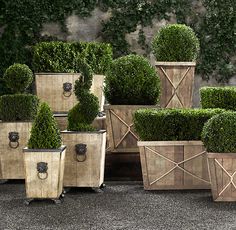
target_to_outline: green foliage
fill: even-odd
[[[60,133],[59,129],[58,129],[56,121],[49,106],[45,103],[41,103],[39,110],[32,126],[30,138],[28,142],[28,148],[33,149],[58,149],[62,144]]]
[[[191,61],[195,61],[199,50],[199,41],[194,32],[191,28],[185,25],[181,24],[172,24],[161,28],[154,38],[152,44],[152,48],[157,61],[162,61],[166,62],[168,61],[172,62]]]
[[[204,87],[200,89],[200,95],[202,108],[222,108],[228,110],[236,110],[236,87]]]
[[[201,140],[201,134],[204,123],[213,116],[220,113],[225,111],[221,109],[140,109],[135,112],[134,117],[134,121],[135,129],[142,141],[166,141],[189,140]]]
[[[27,65],[23,64],[13,64],[5,71],[4,76],[4,80],[6,83],[7,87],[11,89],[13,93],[23,93],[29,86],[32,83],[33,79],[33,73]]]
[[[234,112],[226,112],[221,114],[220,114],[213,117],[204,125],[202,133],[202,140],[208,152],[223,152],[228,153],[226,152],[236,153],[236,113]]]
[[[4,121],[12,122],[15,121],[27,121],[32,120],[35,118],[37,111],[39,102],[38,98],[34,95],[28,94],[17,94],[13,95],[5,95],[0,97],[0,116],[3,122]]]
[[[147,59],[141,56],[135,55],[129,55],[117,59],[113,61],[109,70],[107,73],[105,81],[106,85],[105,86],[104,91],[106,98],[110,104],[114,104],[118,105],[122,104],[133,105],[137,104],[140,105],[153,105],[157,103],[160,91],[160,82],[159,78],[156,73],[155,69],[151,66]]]
[[[86,61],[91,67],[94,73],[99,74],[104,74],[109,66],[109,64],[112,60],[112,49],[109,44],[93,42],[69,42],[56,41],[52,42],[42,42],[37,44],[34,48],[33,61],[33,65],[35,72],[62,72],[64,73],[81,71],[77,67],[79,66],[77,62],[80,59],[86,59]]]

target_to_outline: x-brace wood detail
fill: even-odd
[[[210,184],[210,182],[196,175],[180,166],[180,165],[198,157],[201,155],[205,154],[206,151],[201,152],[191,157],[179,162],[176,162],[170,159],[159,153],[159,152],[152,149],[148,147],[145,147],[145,149],[150,151],[156,155],[170,162],[175,166],[172,168],[164,174],[158,178],[151,182],[149,182],[149,185],[153,185],[155,183],[159,181],[163,178],[169,174],[177,168],[189,175],[206,183]]]
[[[221,196],[226,189],[232,184],[235,189],[236,189],[236,186],[233,180],[236,173],[236,170],[232,175],[223,167],[222,163],[221,165],[217,159],[215,159],[215,161],[219,166],[226,174],[229,178],[230,180],[229,182],[222,190],[218,195],[219,196]]]
[[[127,131],[126,132],[121,138],[118,142],[119,143],[115,144],[115,148],[117,148],[119,146],[129,133],[138,141],[139,138],[138,137],[131,129],[134,124],[132,123],[133,124],[128,124],[119,116],[112,110],[110,110],[111,113],[127,127]]]
[[[178,88],[181,84],[183,80],[184,80],[188,73],[191,68],[192,67],[188,67],[181,79],[177,85],[177,86],[174,85],[170,79],[167,73],[166,72],[163,67],[160,67],[160,68],[164,75],[168,80],[174,89],[174,91],[172,95],[169,100],[164,107],[167,107],[175,95],[176,95],[176,96],[178,99],[182,107],[184,108],[184,106],[177,92]]]

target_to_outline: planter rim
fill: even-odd
[[[101,134],[106,133],[106,130],[91,131],[72,131],[64,130],[59,133],[66,134]]]
[[[59,149],[30,149],[27,147],[26,146],[23,150],[23,152],[62,152],[66,149],[66,145],[62,145]]]
[[[63,117],[68,117],[68,113],[66,113],[54,112],[53,116],[57,118],[60,117],[58,118]],[[106,116],[101,117],[98,116],[94,119],[97,120],[106,118]]]
[[[56,73],[54,72],[37,72],[33,74],[38,75],[78,75],[82,74],[78,72],[76,73],[70,72],[72,73],[68,72],[69,73],[61,72]],[[95,73],[92,75],[101,76],[106,76],[103,74],[95,74]]]
[[[155,62],[155,66],[196,66],[196,62]]]
[[[25,121],[4,121],[0,120],[0,123],[33,123],[33,120]]]
[[[203,145],[203,142],[198,140],[192,140],[190,141],[139,141],[138,140],[137,145],[141,147],[142,146],[170,146],[191,145]]]
[[[207,152],[207,157],[210,158],[236,158],[236,153],[219,153],[211,152]]]
[[[138,107],[143,108],[160,108],[159,105],[114,105],[106,104],[105,106],[104,104],[104,109],[117,108],[127,108],[125,107],[130,108],[134,108]]]

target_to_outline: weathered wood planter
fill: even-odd
[[[105,130],[94,132],[81,132],[63,131],[61,132],[63,144],[67,145],[67,151],[65,163],[65,167],[64,186],[69,187],[86,187],[99,188],[103,184],[104,180],[105,156],[106,132]]]
[[[32,149],[24,148],[25,173],[26,195],[28,199],[53,199],[56,203],[60,197],[62,193],[63,188],[64,166],[65,158],[66,146],[63,146],[59,149]]]
[[[211,181],[211,188],[214,202],[215,201],[236,201],[236,176],[235,178],[236,172],[236,153],[207,153],[209,169]]]
[[[24,168],[24,160],[23,149],[27,144],[30,135],[30,131],[32,126],[32,122],[0,122],[0,179],[25,179]]]
[[[76,73],[35,73],[36,87],[36,92],[38,97],[43,101],[48,103],[54,113],[66,113],[78,102],[76,97],[73,92],[75,81],[80,78],[80,74]],[[101,111],[102,110],[104,103],[103,85],[104,79],[104,75],[94,75],[92,84],[91,88],[91,92],[98,97]]]
[[[140,150],[140,154],[143,178],[144,188],[146,190],[165,190],[188,189],[210,189],[210,184],[207,163],[207,158],[206,154],[205,149],[201,141],[139,141],[138,144]]]
[[[162,108],[192,108],[192,98],[194,83],[194,74],[196,62],[156,62],[157,71],[160,77],[161,83],[161,91],[160,104]]]
[[[138,149],[137,142],[139,138],[135,131],[134,132],[133,119],[133,115],[136,110],[144,108],[157,108],[157,106],[134,105],[106,105],[105,104],[104,109],[106,113],[106,123],[108,135],[109,143],[109,151],[114,152],[136,152],[140,151]]]

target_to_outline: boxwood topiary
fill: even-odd
[[[29,67],[27,65],[23,64],[14,64],[9,67],[6,70],[4,74],[4,80],[6,83],[7,87],[11,89],[13,93],[21,93],[25,91],[33,81],[33,73]]]
[[[56,121],[49,106],[45,103],[42,103],[40,107],[32,127],[31,132],[30,138],[28,142],[28,148],[33,149],[58,149],[62,144],[60,133],[59,129],[58,129]]]
[[[201,103],[202,108],[222,108],[228,110],[236,110],[236,87],[204,87],[200,89],[200,93]]]
[[[157,61],[172,62],[182,62],[195,61],[197,57],[199,50],[199,41],[194,32],[191,28],[185,25],[181,24],[171,24],[161,28],[154,38],[152,42],[152,49]]]
[[[106,98],[110,104],[119,105],[153,105],[157,103],[160,91],[160,82],[159,78],[156,73],[155,69],[151,66],[148,60],[141,56],[135,55],[129,55],[117,59],[112,62],[106,76],[105,83],[104,91]]]
[[[142,141],[166,141],[189,140],[201,140],[201,134],[204,123],[213,116],[220,113],[224,112],[226,110],[218,109],[140,109],[135,112],[134,117],[134,121],[135,129]]]
[[[224,112],[226,113],[219,114],[213,117],[204,125],[202,133],[202,140],[208,152],[219,152],[225,153],[229,152],[236,153],[236,112]]]

